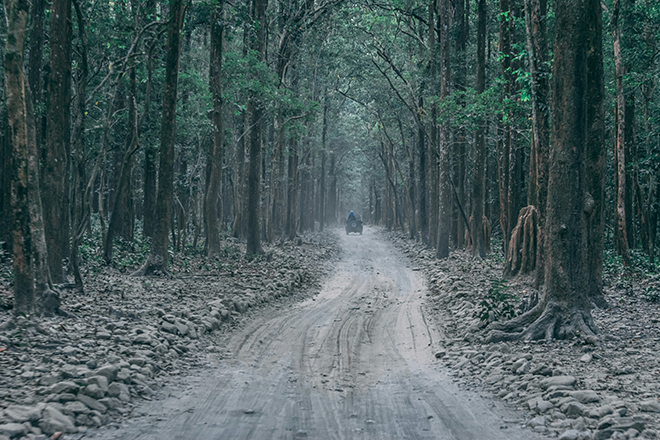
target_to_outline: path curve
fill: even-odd
[[[517,416],[489,400],[461,391],[434,358],[431,347],[443,337],[426,321],[422,306],[427,289],[421,272],[414,271],[409,261],[371,228],[365,228],[364,235],[340,234],[343,255],[319,295],[290,307],[270,312],[232,335],[227,346],[230,354],[200,375],[196,374],[185,379],[178,389],[167,390],[170,397],[144,404],[138,411],[143,415],[119,430],[98,432],[91,438],[112,439],[324,439],[422,439],[465,440],[530,439],[541,438],[511,422]]]

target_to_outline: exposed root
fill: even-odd
[[[520,210],[516,226],[512,232],[508,247],[504,272],[505,276],[514,276],[520,273],[528,273],[532,271],[536,268],[537,248],[539,241],[539,230],[540,216],[536,207],[530,205]]]
[[[155,255],[151,254],[147,260],[141,268],[134,272],[131,276],[147,276],[159,272],[164,275],[170,278],[172,277],[166,268],[166,264],[163,258],[159,255]]]
[[[482,224],[484,240],[484,246],[486,253],[490,253],[491,226],[488,218],[484,215],[482,218]],[[469,220],[470,228],[465,230],[465,248],[469,250],[474,250],[475,244],[472,235],[470,231],[475,229],[474,221],[474,217],[471,216]]]
[[[44,316],[53,316],[57,314],[61,314],[60,307],[61,303],[60,296],[56,291],[47,288],[38,294],[37,303],[38,312]]]
[[[598,332],[590,313],[577,309],[566,310],[557,303],[551,302],[544,306],[540,304],[529,312],[502,324],[496,323],[492,325],[492,329],[486,338],[486,343],[493,343],[505,341],[522,340],[526,341],[544,339],[567,339],[577,336],[585,338],[593,338]],[[534,315],[538,313],[540,309],[543,313],[530,324],[521,329],[521,322],[527,322]]]

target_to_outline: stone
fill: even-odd
[[[553,386],[557,386],[572,387],[576,382],[576,378],[572,376],[553,376],[545,379],[541,380],[540,384],[543,389],[547,389]]]
[[[127,368],[122,368],[119,372],[117,376],[117,380],[123,382],[130,382],[131,378],[131,371]]]
[[[81,392],[85,394],[96,399],[104,398],[103,397],[105,396],[105,392],[97,385],[95,384],[91,384],[87,386]]]
[[[188,325],[183,321],[179,319],[175,320],[175,325],[180,335],[183,336],[187,335],[189,330]]]
[[[77,356],[79,351],[74,347],[70,346],[66,346],[61,350],[63,354],[67,356],[75,357]]]
[[[76,415],[79,414],[88,414],[90,411],[89,407],[79,401],[75,401],[71,402],[67,402],[65,405],[65,409]]]
[[[67,381],[63,381],[53,385],[49,388],[49,392],[55,394],[59,394],[68,392],[77,393],[80,388],[80,386],[73,382]]]
[[[122,383],[116,382],[110,385],[108,391],[108,395],[111,397],[115,397],[124,402],[130,401],[130,392],[128,386]]]
[[[0,435],[3,435],[9,438],[15,438],[27,434],[28,430],[27,430],[26,426],[20,423],[9,423],[0,425]]]
[[[580,359],[580,361],[584,363],[588,363],[592,361],[593,357],[591,354],[587,353],[588,354],[584,354]]]
[[[93,376],[88,378],[87,381],[88,386],[91,385],[96,385],[104,392],[102,393],[107,393],[108,389],[108,379],[104,376],[99,376]]]
[[[110,340],[112,335],[111,334],[107,332],[102,331],[96,333],[96,337],[101,340]]]
[[[586,411],[586,407],[578,401],[571,401],[562,405],[560,409],[566,416],[571,417],[575,417],[582,416]]]
[[[568,394],[580,402],[584,404],[587,403],[599,402],[600,398],[596,392],[592,390],[579,390],[577,391],[573,391]]]
[[[644,412],[659,413],[660,413],[660,402],[656,400],[649,400],[647,401],[641,402],[639,405],[639,409]]]
[[[134,337],[132,341],[133,344],[140,344],[149,345],[151,344],[153,340],[149,335],[145,333],[146,334],[140,334]]]
[[[173,334],[176,334],[177,330],[177,326],[169,322],[165,321],[161,324],[160,330],[161,328],[161,331]]]
[[[73,422],[73,421],[70,417],[66,416],[53,406],[49,405],[43,410],[42,418],[39,422],[39,427],[46,435],[51,435],[57,432],[72,433],[77,432]]]
[[[100,403],[109,409],[119,409],[123,408],[123,404],[122,403],[119,399],[112,397],[107,397],[109,398],[100,399],[99,402]]]
[[[117,366],[110,364],[106,364],[100,368],[95,372],[97,376],[98,375],[106,377],[109,384],[115,380],[116,380],[119,369]]]
[[[100,411],[98,412],[105,413],[107,410],[107,408],[97,400],[89,396],[80,393],[77,397],[78,401],[83,403],[93,410]]]
[[[128,363],[131,365],[136,365],[140,367],[143,367],[146,363],[147,362],[146,359],[142,358],[132,358],[128,360]]]
[[[577,440],[579,436],[580,432],[577,430],[573,429],[569,429],[561,434],[559,437],[559,440]]]
[[[41,413],[45,405],[41,403],[34,407],[15,405],[11,405],[4,410],[5,416],[11,420],[16,423],[21,423],[38,421],[41,417]]]

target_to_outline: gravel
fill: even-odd
[[[592,315],[601,332],[596,339],[549,340],[484,344],[488,321],[495,319],[495,313],[484,313],[482,302],[490,288],[500,289],[517,299],[511,301],[517,313],[527,310],[539,293],[533,287],[533,278],[518,278],[507,281],[503,288],[497,282],[502,279],[503,263],[493,256],[483,261],[463,251],[455,251],[445,260],[436,259],[433,252],[397,233],[385,233],[426,275],[429,291],[426,312],[444,332],[445,338],[432,352],[439,368],[447,368],[462,389],[475,390],[504,400],[513,407],[528,411],[528,418],[520,423],[538,433],[567,440],[624,439],[633,438],[660,439],[660,328],[660,305],[650,302],[634,292],[644,292],[641,288],[606,279],[605,296],[611,307],[607,310],[593,309]],[[479,316],[487,316],[483,322]]]
[[[221,348],[227,332],[248,322],[254,309],[313,295],[328,267],[326,263],[336,257],[338,247],[332,234],[316,233],[305,235],[294,243],[285,242],[265,247],[266,256],[249,261],[244,258],[244,243],[229,238],[224,244],[224,255],[214,260],[198,257],[173,257],[172,277],[131,277],[128,272],[106,267],[100,271],[87,269],[84,277],[85,293],[62,289],[62,307],[68,316],[51,318],[12,318],[9,307],[0,308],[0,439],[45,439],[56,433],[70,433],[80,437],[89,429],[106,425],[117,426],[132,413],[140,399],[151,400],[166,385],[194,368],[201,368],[209,352],[222,357]],[[0,286],[0,302],[11,305],[10,286]]]

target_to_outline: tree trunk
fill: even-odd
[[[26,27],[29,5],[26,0],[11,0],[6,3],[7,36],[5,50],[4,69],[6,100],[10,138],[12,147],[12,167],[11,204],[13,215],[12,234],[13,238],[14,316],[31,315],[35,311],[34,278],[32,257],[33,247],[30,220],[28,170],[28,129],[25,76],[23,70],[23,54],[26,37]]]
[[[427,159],[426,150],[425,133],[421,118],[417,118],[418,134],[419,168],[419,185],[418,196],[419,200],[418,204],[419,214],[419,221],[421,237],[423,243],[428,244],[429,237],[428,232],[428,219],[426,194],[427,190],[426,179]],[[419,108],[423,110],[423,101],[421,97],[419,99]]]
[[[588,279],[589,295],[591,299],[597,306],[605,309],[608,305],[603,294],[603,279],[602,275],[605,220],[605,205],[606,201],[605,184],[605,177],[607,162],[607,156],[605,146],[604,77],[602,40],[602,10],[600,0],[587,0],[588,37],[587,62],[587,109],[587,151],[586,156],[587,190],[593,201],[593,207],[591,212],[588,216],[587,234],[588,252]]]
[[[336,153],[332,150],[330,152],[330,162],[328,174],[330,181],[329,189],[327,197],[327,207],[326,222],[332,225],[336,223],[337,219],[337,207],[336,203],[337,197],[337,186],[336,163]]]
[[[120,168],[111,216],[104,245],[104,261],[109,265],[112,260],[114,235],[117,235],[130,242],[133,238],[134,213],[132,184],[134,156],[139,147],[139,142],[137,130],[138,123],[137,119],[136,88],[135,67],[130,67],[129,72],[130,81],[129,92],[129,100],[128,125],[125,141],[123,158],[120,163]]]
[[[224,152],[224,132],[222,114],[222,52],[224,24],[222,23],[223,17],[223,0],[216,4],[216,9],[211,18],[211,31],[210,70],[209,77],[213,103],[213,111],[212,116],[214,133],[212,154],[210,155],[209,182],[206,193],[205,208],[205,219],[207,242],[207,254],[210,258],[220,253],[220,233],[218,219],[218,202],[220,195],[220,186],[222,179],[222,164]]]
[[[168,40],[165,71],[165,89],[163,97],[163,107],[161,131],[160,163],[156,207],[156,219],[152,245],[150,254],[146,262],[136,275],[147,275],[157,271],[167,273],[168,255],[169,231],[172,220],[172,205],[174,193],[174,144],[175,138],[177,90],[181,43],[181,31],[185,10],[183,0],[170,0],[169,7],[170,16],[168,28]]]
[[[597,331],[590,312],[591,302],[589,291],[589,238],[602,242],[603,237],[588,237],[588,218],[593,212],[593,200],[588,194],[587,171],[587,141],[589,132],[586,101],[595,98],[587,95],[588,79],[593,73],[588,70],[587,58],[589,46],[589,15],[588,1],[557,0],[556,10],[552,98],[552,128],[547,206],[546,213],[545,280],[543,297],[532,310],[504,324],[495,324],[486,342],[510,339],[571,338],[578,335],[590,340]]]
[[[264,114],[263,104],[260,97],[253,92],[248,101],[248,111],[250,122],[250,141],[247,192],[247,207],[246,211],[247,221],[247,248],[246,252],[248,255],[263,254],[260,242],[260,211],[259,207],[260,201],[261,173],[262,125],[262,118]],[[251,37],[251,49],[257,54],[259,61],[263,61],[265,48],[266,11],[268,0],[254,0],[253,7],[253,20],[255,28]]]
[[[616,230],[616,240],[618,250],[622,257],[625,266],[631,265],[627,233],[627,221],[625,205],[626,199],[626,177],[625,135],[625,100],[623,79],[624,73],[624,68],[622,59],[619,24],[620,8],[620,0],[613,0],[611,24],[613,42],[615,70],[616,94],[616,120],[615,143],[615,166],[617,179],[616,202],[616,217],[617,221]]]
[[[439,156],[438,160],[439,164],[439,207],[438,230],[437,258],[445,258],[449,256],[449,243],[451,223],[451,195],[452,191],[450,169],[450,124],[446,122],[442,125],[440,135]],[[451,77],[450,62],[450,10],[449,0],[441,0],[440,20],[441,36],[440,47],[441,69],[440,100],[449,98],[449,86]]]
[[[288,239],[292,240],[296,237],[297,224],[296,220],[298,185],[298,151],[297,141],[291,137],[290,142],[288,165],[288,195],[287,199],[288,203],[287,217]]]
[[[485,218],[484,211],[486,175],[485,165],[487,160],[485,138],[485,129],[486,121],[479,121],[475,135],[475,152],[473,170],[472,203],[471,225],[470,226],[472,245],[472,255],[479,255],[482,259],[486,257],[486,250],[484,232],[483,218]],[[486,31],[486,0],[478,0],[477,9],[477,61],[476,92],[481,95],[485,89],[485,53]]]
[[[69,235],[68,214],[68,176],[70,149],[71,56],[72,27],[71,22],[71,0],[53,0],[51,16],[59,18],[51,21],[50,36],[50,72],[48,86],[49,104],[47,116],[46,156],[43,165],[42,193],[45,200],[49,201],[44,208],[44,224],[48,249],[50,274],[54,283],[64,282],[62,260],[67,257]]]
[[[33,0],[32,4],[30,22],[30,40],[28,68],[28,82],[32,97],[32,104],[35,114],[35,138],[38,154],[42,147],[42,125],[41,121],[42,117],[41,113],[43,88],[42,74],[43,62],[43,52],[45,32],[44,27],[44,11],[46,4],[46,0]]]

